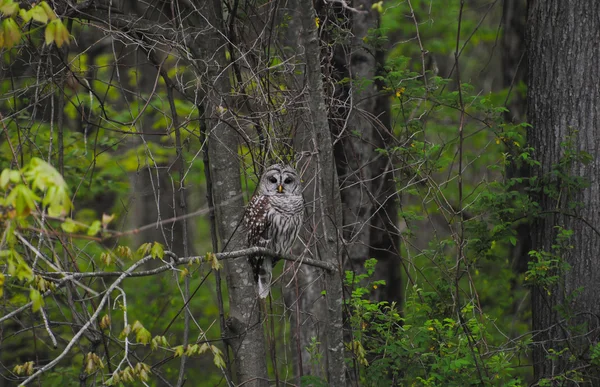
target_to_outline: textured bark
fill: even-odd
[[[206,83],[213,86],[206,91],[205,117],[204,121],[207,127],[211,177],[213,185],[213,197],[218,231],[224,251],[239,249],[243,244],[242,232],[238,228],[244,208],[240,177],[240,163],[237,150],[239,139],[233,125],[227,125],[220,107],[227,106],[224,97],[230,90],[229,78],[225,69],[224,37],[219,30],[222,26],[221,3],[217,0],[207,1],[206,18],[212,27],[205,40]],[[233,358],[237,374],[237,383],[246,386],[268,386],[264,337],[253,278],[246,257],[225,261],[224,265],[229,293],[229,317],[227,321],[228,332],[224,332],[233,351]]]
[[[532,2],[529,6],[527,35],[529,68],[528,75],[528,113],[532,126],[528,131],[529,142],[535,149],[535,156],[542,165],[533,172],[539,176],[549,173],[553,165],[559,162],[566,152],[560,147],[569,135],[573,135],[573,150],[587,152],[592,156],[589,164],[575,163],[567,172],[574,176],[586,178],[590,185],[583,189],[568,189],[554,176],[545,180],[545,188],[551,190],[562,189],[561,196],[554,200],[545,189],[539,198],[541,209],[547,212],[534,225],[532,232],[533,249],[537,250],[552,251],[558,226],[575,231],[569,242],[573,247],[560,255],[572,267],[565,272],[559,285],[549,289],[535,288],[532,295],[534,340],[536,344],[533,353],[535,379],[552,378],[579,367],[588,385],[600,385],[596,369],[583,367],[589,357],[589,346],[598,341],[600,308],[597,297],[600,292],[600,262],[598,255],[600,240],[597,230],[600,223],[600,137],[600,48],[600,2],[595,0],[579,1],[553,0]],[[559,350],[568,346],[569,352],[555,360],[548,359],[548,349]],[[557,378],[555,384],[572,385]],[[579,201],[583,206],[568,207]],[[573,362],[568,359],[570,354],[575,356]],[[565,319],[565,309],[569,317]]]
[[[364,41],[370,29],[379,28],[379,13],[372,9],[373,0],[360,0],[352,3],[358,10],[370,10],[362,13],[350,13],[352,36],[349,47],[349,54],[334,56],[338,61],[343,60],[334,67],[346,70],[342,77],[350,77],[353,81],[349,86],[337,92],[343,96],[339,100],[347,100],[351,103],[343,113],[349,115],[347,126],[338,129],[336,134],[340,137],[335,149],[343,203],[344,237],[350,266],[355,271],[363,271],[365,261],[370,258],[375,258],[378,262],[373,279],[386,280],[386,286],[379,287],[374,294],[374,299],[401,302],[401,290],[400,265],[398,252],[399,238],[396,228],[398,210],[391,161],[388,157],[376,150],[385,148],[391,141],[390,133],[389,98],[378,91],[381,86],[373,80],[383,66],[384,57],[383,52],[374,47],[366,47]]]
[[[312,339],[320,337],[325,330],[325,323],[327,316],[325,301],[321,294],[323,287],[322,275],[323,271],[314,267],[302,264],[286,262],[284,282],[291,285],[283,287],[283,294],[286,307],[291,311],[291,351],[296,379],[296,384],[300,385],[302,376],[308,375],[326,378],[323,367],[315,367],[315,363],[309,351]],[[282,8],[282,20],[287,20],[287,27],[283,35],[282,40],[290,55],[287,59],[299,63],[304,63],[304,59],[301,54],[304,50],[304,35],[301,21],[304,10],[300,7],[299,0],[289,0],[286,8]],[[307,135],[306,141],[310,141],[310,123],[305,108],[290,112],[283,117],[289,120],[288,126],[296,128],[296,148],[301,151],[311,146],[310,142],[303,143],[298,136]],[[298,72],[288,78],[288,88],[299,94],[303,92],[306,74],[302,74]],[[305,200],[314,194],[315,187],[310,177],[314,175],[314,171],[303,173]],[[305,222],[305,227],[301,230],[300,237],[304,242],[313,240],[313,228],[314,220],[310,219]],[[305,253],[305,247],[300,243],[296,243],[293,255],[300,256]],[[322,345],[318,350],[324,356],[324,349]],[[303,163],[297,164],[301,172]],[[314,205],[308,210],[313,211]]]
[[[304,191],[305,201],[309,204],[307,208],[307,226],[315,233],[308,246],[312,254],[319,259],[335,264],[341,271],[320,274],[324,280],[325,295],[317,302],[321,305],[316,312],[324,329],[319,331],[318,339],[326,350],[325,357],[326,361],[327,379],[330,386],[345,386],[345,370],[342,313],[341,250],[338,228],[342,222],[341,203],[332,144],[328,122],[320,63],[320,49],[315,22],[316,14],[311,0],[299,0],[299,7],[303,12],[301,18],[304,55],[306,60],[307,104],[306,124],[298,128],[294,142],[297,153],[303,156],[299,164],[306,186]],[[315,282],[309,288],[313,294],[322,289]]]

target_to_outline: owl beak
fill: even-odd
[[[282,185],[278,185],[277,190],[280,194],[281,193],[283,192],[283,187]]]

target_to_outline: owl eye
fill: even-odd
[[[284,180],[284,184],[289,184],[293,182],[293,179],[289,177],[288,177]]]
[[[273,183],[277,183],[277,179],[273,176],[272,175],[269,179],[270,182]]]

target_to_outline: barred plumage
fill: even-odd
[[[265,247],[281,254],[288,253],[296,239],[302,223],[304,204],[300,179],[297,173],[292,167],[275,164],[266,169],[261,178],[257,191],[248,204],[244,220],[247,230],[248,246],[256,246]],[[261,298],[266,298],[269,293],[272,276],[272,269],[279,259],[257,255],[251,255],[249,259],[258,287],[258,293]]]

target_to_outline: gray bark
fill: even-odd
[[[347,89],[340,91],[343,95],[339,100],[349,100],[349,105],[344,111],[348,115],[347,126],[340,128],[336,134],[339,138],[336,147],[336,154],[343,206],[345,248],[348,255],[349,264],[354,271],[363,272],[365,260],[375,258],[378,262],[373,279],[386,281],[386,285],[374,290],[373,299],[401,302],[400,260],[398,253],[399,238],[396,226],[398,216],[397,199],[391,159],[376,150],[385,148],[392,140],[390,133],[389,97],[381,94],[381,86],[375,81],[375,77],[383,66],[384,53],[375,47],[369,47],[363,42],[370,29],[379,28],[379,13],[371,9],[373,2],[369,0],[359,0],[352,5],[359,10],[369,10],[362,13],[350,13],[352,34],[348,55],[335,57],[346,61],[335,67],[348,69],[350,74],[343,74],[344,77],[350,77],[353,81]]]
[[[303,12],[301,17],[304,52],[306,61],[307,103],[308,110],[306,116],[307,124],[298,128],[295,139],[295,146],[297,153],[303,156],[299,164],[306,186],[304,192],[307,209],[307,224],[316,234],[311,240],[309,247],[311,251],[317,258],[334,264],[340,271],[329,273],[323,273],[325,295],[319,302],[322,306],[316,312],[321,316],[320,321],[324,327],[324,331],[319,332],[319,340],[326,349],[326,363],[327,379],[330,386],[345,386],[345,370],[342,313],[341,252],[339,229],[342,221],[341,204],[332,144],[328,122],[320,63],[320,49],[315,22],[316,14],[311,0],[300,0],[299,5]],[[316,284],[309,288],[314,292]]]
[[[527,34],[529,67],[528,76],[528,113],[532,126],[528,131],[529,142],[535,149],[535,157],[542,164],[533,171],[536,176],[545,176],[566,154],[561,144],[571,135],[573,140],[572,151],[583,151],[591,154],[591,161],[587,164],[576,162],[566,168],[570,176],[588,179],[589,186],[582,189],[570,188],[555,175],[542,180],[545,190],[540,193],[539,198],[542,214],[532,228],[532,243],[535,250],[552,251],[558,226],[575,231],[569,242],[573,248],[561,251],[560,257],[572,267],[565,271],[558,285],[548,288],[536,287],[532,294],[534,343],[533,355],[535,379],[554,378],[556,385],[570,385],[574,383],[556,378],[577,367],[584,375],[586,385],[600,385],[597,372],[589,364],[589,346],[598,340],[600,305],[597,298],[600,293],[600,261],[597,256],[600,249],[600,237],[597,230],[600,223],[600,127],[600,33],[600,2],[595,0],[579,1],[554,0],[533,2],[529,5]],[[550,349],[558,350],[568,348],[567,352],[552,361],[547,354]],[[552,191],[560,191],[560,196],[552,195]]]
[[[221,2],[217,0],[207,2],[206,16],[208,23],[212,26],[206,37],[206,84],[213,86],[206,91],[205,117],[204,121],[207,127],[211,177],[213,181],[213,197],[218,231],[222,245],[222,250],[228,251],[238,249],[243,245],[241,229],[238,229],[244,206],[240,177],[240,163],[237,150],[239,139],[234,127],[223,122],[227,119],[220,108],[228,105],[225,97],[230,90],[229,78],[225,66],[224,40],[220,30],[222,23]],[[246,386],[268,386],[264,337],[253,278],[246,257],[224,261],[230,304],[226,336],[232,349],[238,384],[242,383]]]
[[[325,329],[325,323],[327,316],[325,301],[321,294],[324,283],[321,277],[324,272],[319,269],[299,263],[291,264],[286,262],[284,282],[291,285],[283,287],[283,294],[286,307],[291,313],[290,321],[292,334],[291,346],[296,384],[300,385],[302,376],[308,375],[326,378],[325,370],[316,363],[310,351],[313,339],[320,339]],[[281,12],[288,12],[281,18],[288,20],[286,29],[282,39],[287,49],[283,52],[290,54],[286,58],[302,66],[305,59],[302,54],[304,50],[304,35],[301,21],[304,10],[300,5],[298,0],[289,0],[286,9]],[[308,109],[304,107],[283,116],[289,121],[287,125],[296,129],[296,149],[300,152],[310,146],[310,120],[306,111]],[[298,73],[290,75],[288,79],[288,87],[300,96],[303,92],[306,74]],[[310,200],[308,194],[313,195],[315,187],[312,178],[314,171],[304,173],[303,178],[304,183],[305,201]],[[313,241],[313,220],[309,219],[299,235],[302,241]],[[294,250],[294,255],[299,256],[308,252],[312,258],[318,258],[313,249],[305,249],[301,243],[296,243]],[[324,357],[324,348],[322,343],[316,350]],[[303,165],[302,160],[298,165],[298,169],[302,172]],[[306,144],[298,136],[306,136]],[[314,205],[308,210],[314,212]]]

